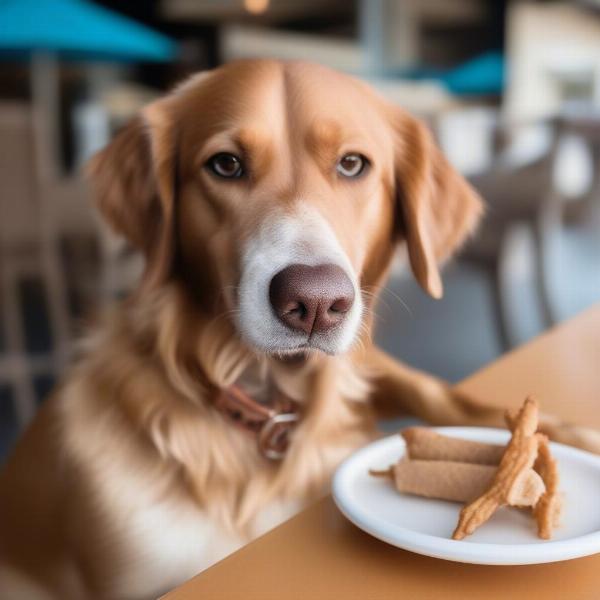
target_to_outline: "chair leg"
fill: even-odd
[[[17,273],[9,265],[7,260],[1,260],[0,265],[0,284],[2,293],[3,317],[3,326],[6,338],[8,371],[8,379],[13,389],[19,427],[23,429],[33,417],[36,407],[36,398],[31,374],[28,368],[23,320],[19,299],[18,290],[19,279]]]
[[[51,239],[42,244],[41,255],[41,271],[47,299],[50,320],[55,368],[57,375],[61,373],[67,365],[69,356],[69,342],[71,337],[67,291],[65,279],[60,259],[60,249],[58,245],[58,239]]]
[[[510,303],[510,286],[515,274],[514,265],[515,250],[519,245],[520,236],[518,228],[509,227],[504,230],[498,252],[493,265],[493,269],[490,275],[494,290],[494,301],[496,306],[498,334],[504,351],[507,351],[519,345],[521,341],[517,334],[517,327],[511,316],[509,307]]]
[[[543,323],[544,329],[553,326],[558,320],[554,307],[550,290],[550,246],[556,234],[560,229],[561,219],[559,198],[553,193],[548,201],[544,203],[535,221],[532,225],[532,229],[534,244],[534,280],[540,313]]]
[[[16,413],[19,430],[23,430],[33,418],[36,410],[36,394],[31,373],[28,367],[26,357],[23,356],[11,365],[12,375],[12,384],[15,401]]]
[[[488,281],[491,287],[491,292],[492,308],[497,338],[501,353],[504,353],[514,347],[512,331],[507,314],[505,299],[505,278],[502,267],[501,257],[499,256],[494,259],[484,264],[484,270]]]

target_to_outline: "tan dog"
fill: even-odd
[[[440,154],[426,128],[407,113],[379,98],[363,83],[315,65],[266,61],[239,62],[197,77],[148,107],[95,160],[91,169],[101,212],[114,228],[144,252],[148,263],[139,290],[119,307],[90,340],[86,352],[59,390],[47,401],[0,474],[0,598],[136,599],[157,597],[323,493],[338,462],[375,436],[373,408],[384,401],[438,423],[500,423],[501,411],[477,409],[443,383],[405,367],[371,345],[373,306],[397,245],[406,246],[414,274],[423,288],[437,298],[443,293],[437,264],[450,255],[472,230],[482,209],[476,195]]]

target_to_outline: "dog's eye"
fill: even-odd
[[[338,173],[345,177],[357,177],[363,172],[368,162],[364,156],[354,153],[344,155],[338,162],[336,168]]]
[[[209,159],[207,166],[217,175],[224,178],[237,178],[243,175],[243,169],[241,160],[235,155],[228,153],[218,153]]]

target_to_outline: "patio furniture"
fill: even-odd
[[[0,356],[0,377],[13,387],[19,425],[24,426],[34,414],[35,404],[32,376],[40,371],[60,373],[68,357],[71,327],[64,266],[61,262],[61,245],[66,236],[97,235],[82,181],[75,177],[64,177],[58,158],[59,70],[58,57],[78,60],[131,61],[167,61],[174,58],[176,47],[171,40],[132,20],[85,0],[4,0],[0,5],[0,55],[11,59],[22,58],[31,63],[31,105],[0,106],[0,179],[2,186],[0,205],[2,216],[0,227],[0,283],[2,295],[2,314],[7,349]],[[35,358],[28,356],[25,346],[23,318],[20,313],[19,284],[26,275],[42,281],[49,314],[53,347],[50,352]]]
[[[551,139],[545,153],[533,160],[518,165],[504,159],[499,151],[490,168],[482,173],[470,176],[469,180],[485,200],[486,212],[480,228],[474,238],[467,246],[462,256],[463,260],[474,263],[483,269],[491,285],[493,307],[499,342],[503,352],[517,344],[516,329],[511,320],[507,306],[511,274],[508,261],[516,239],[515,227],[523,223],[530,231],[533,241],[534,284],[540,316],[545,329],[557,321],[549,290],[548,271],[548,245],[560,226],[560,213],[562,201],[554,186],[553,179],[554,168],[561,130],[556,121],[547,124],[551,131]],[[503,127],[496,131],[497,145],[506,146],[501,138],[511,138],[511,127]]]

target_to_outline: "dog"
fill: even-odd
[[[417,282],[435,299],[443,295],[439,267],[473,231],[482,212],[482,201],[442,155],[426,126],[403,110],[385,101],[361,81],[314,64],[259,60],[238,62],[193,77],[169,94],[148,106],[92,161],[90,172],[100,212],[111,226],[145,255],[146,267],[138,288],[113,311],[91,335],[70,374],[41,409],[0,473],[0,597],[4,599],[137,599],[157,597],[326,493],[333,470],[347,455],[376,437],[375,417],[386,410],[407,411],[436,424],[501,424],[503,411],[478,406],[441,381],[403,365],[372,345],[374,307],[396,251],[405,252]],[[553,436],[578,443],[578,433],[552,422]]]

